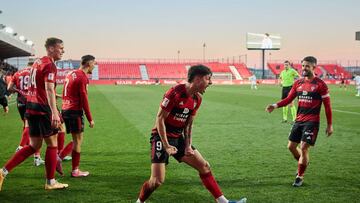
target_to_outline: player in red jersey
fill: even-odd
[[[298,96],[298,108],[296,120],[293,126],[289,136],[288,148],[294,157],[298,162],[298,171],[293,186],[298,187],[302,185],[305,171],[309,162],[309,152],[310,146],[314,146],[317,136],[319,128],[321,104],[324,103],[327,121],[326,133],[328,137],[333,133],[332,120],[332,114],[329,91],[327,86],[324,81],[317,77],[315,77],[314,70],[317,63],[317,58],[310,56],[303,58],[302,65],[302,72],[303,78],[296,81],[291,89],[289,94],[286,98],[275,104],[269,105],[265,108],[270,114],[275,108],[279,108],[287,105],[293,101]],[[296,147],[300,144],[300,149]]]
[[[344,73],[341,73],[339,78],[340,80],[340,88],[342,88],[343,87],[345,91],[347,88],[346,84],[347,86],[346,81],[347,83]]]
[[[142,203],[165,181],[165,167],[168,162],[169,157],[173,156],[177,161],[185,163],[198,171],[203,184],[213,196],[218,203],[225,203],[232,202],[225,198],[221,190],[212,174],[209,163],[203,158],[199,151],[192,146],[192,124],[197,111],[201,105],[202,99],[201,94],[203,94],[208,86],[212,84],[211,78],[212,74],[211,70],[207,67],[202,65],[191,66],[188,72],[188,80],[186,84],[179,84],[167,91],[160,105],[156,119],[155,125],[152,131],[150,140],[151,148],[151,175],[149,180],[145,181],[140,191],[137,202]],[[246,202],[246,197],[237,202]]]
[[[32,64],[33,66],[33,61],[30,61],[27,67],[23,69],[16,72],[13,76],[11,81],[9,82],[8,87],[8,91],[12,93],[17,91],[17,105],[18,111],[23,122],[23,128],[22,137],[19,145],[16,150],[17,151],[24,147],[25,145],[29,145],[30,141],[29,134],[29,126],[27,120],[25,119],[26,103],[26,99],[28,88],[28,84],[30,80],[30,71]],[[40,152],[41,151],[36,151],[34,155],[34,164],[35,166],[39,166],[45,162],[41,159]]]
[[[57,130],[60,124],[60,114],[56,107],[55,88],[55,84],[57,69],[54,62],[61,59],[64,52],[64,46],[62,40],[55,38],[48,38],[45,44],[47,55],[35,61],[30,72],[30,82],[28,87],[28,91],[25,116],[29,123],[30,139],[31,140],[30,145],[28,145],[19,150],[5,165],[0,171],[0,191],[4,179],[7,174],[18,165],[41,148],[43,140],[46,142],[47,146],[45,158],[46,177],[45,190],[60,189],[68,187],[68,184],[59,183],[55,179],[55,171],[57,160]]]
[[[71,176],[74,177],[84,177],[89,175],[89,171],[83,171],[79,170],[80,158],[81,146],[83,139],[84,123],[83,112],[85,112],[86,117],[89,123],[91,128],[93,128],[95,124],[90,111],[87,93],[87,87],[89,83],[87,76],[87,74],[91,74],[96,64],[95,57],[91,55],[86,55],[81,58],[81,65],[79,69],[72,71],[68,73],[64,81],[62,109],[62,116],[65,122],[67,132],[72,134],[73,141],[68,144],[60,154],[60,159],[63,159],[68,152],[67,149],[71,149],[69,146],[72,146],[72,169]]]

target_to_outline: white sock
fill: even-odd
[[[142,202],[139,198],[136,202],[137,203],[144,203],[146,202]]]
[[[5,176],[9,173],[7,169],[4,167],[0,170],[0,172]]]
[[[223,194],[221,197],[220,195],[220,197],[216,199],[217,203],[228,203],[228,198],[227,200]]]
[[[50,185],[55,184],[56,180],[54,179],[47,179],[47,184],[48,184]]]

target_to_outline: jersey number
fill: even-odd
[[[69,80],[67,77],[65,80],[64,92],[64,96],[67,96],[67,88],[69,84]]]
[[[156,144],[156,149],[157,151],[161,151],[162,149],[162,142],[161,141],[157,141]]]
[[[36,88],[36,73],[37,71],[33,68],[32,67],[30,74],[31,79],[30,84],[30,85],[27,86],[31,86],[35,88]]]
[[[28,88],[30,76],[28,75],[24,76],[20,76],[19,78],[20,82],[20,90],[27,90]]]

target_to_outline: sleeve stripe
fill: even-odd
[[[327,95],[323,95],[322,98],[330,97],[330,94],[325,94]]]

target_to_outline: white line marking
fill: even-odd
[[[340,112],[341,113],[345,113],[357,115],[360,115],[360,113],[358,112],[342,111],[342,110],[333,109],[333,111]]]

